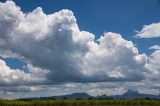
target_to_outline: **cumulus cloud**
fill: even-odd
[[[131,41],[126,41],[120,34],[112,33],[113,32],[104,33],[95,43],[95,35],[89,32],[84,31],[80,31],[78,26],[76,22],[76,19],[72,11],[66,9],[52,14],[45,14],[40,6],[31,12],[27,13],[23,13],[19,7],[15,5],[14,1],[6,1],[6,3],[0,3],[0,40],[0,55],[4,57],[15,57],[21,59],[27,63],[30,71],[29,80],[31,75],[34,78],[42,78],[44,84],[58,84],[72,82],[86,83],[91,82],[121,81],[134,81],[141,80],[145,78],[144,74],[148,71],[146,67],[147,58],[149,58],[144,54],[139,54],[137,49]],[[22,71],[18,70],[18,74],[25,74],[17,77],[17,80],[23,76],[29,76]],[[13,70],[14,74],[17,70]],[[6,78],[2,77],[2,81]]]
[[[3,60],[0,60],[0,84],[5,84],[3,85],[7,84],[5,85],[12,84],[22,83],[20,84],[25,83],[23,81],[31,80],[30,79],[30,75],[25,73],[22,71],[17,69],[17,70],[10,69]]]
[[[160,50],[155,50],[151,55],[149,61],[147,65],[148,68],[152,74],[148,75],[151,77],[152,77],[152,79],[160,80],[159,78],[160,74]],[[157,46],[153,46],[150,48],[154,48],[157,49]]]
[[[142,29],[140,30],[142,31],[137,31],[136,37],[145,38],[149,38],[160,37],[160,23],[153,23],[149,25],[144,25]]]
[[[30,84],[29,85],[42,83],[44,80],[44,78],[39,78],[40,73],[39,75],[38,73],[38,77],[35,72],[32,72],[26,73],[22,70],[16,69],[12,69],[7,66],[5,62],[6,61],[4,61],[0,59],[0,86],[4,86],[19,85],[26,85]],[[31,70],[33,71],[36,69]],[[30,69],[29,67],[28,69]],[[40,69],[39,71],[41,71]]]
[[[145,74],[147,75],[145,75],[147,80],[149,80],[153,83],[156,83],[160,81],[160,77],[159,79],[160,73],[160,45],[154,45],[149,48],[150,49],[154,50],[152,54],[148,57],[148,61],[146,65],[146,67],[149,71],[150,72]],[[149,25],[144,25],[142,29],[140,30],[142,31],[137,31],[136,37],[145,38],[149,39],[150,38],[160,37],[160,24],[159,22],[157,23],[153,23]],[[150,90],[145,90],[148,91]]]
[[[139,55],[136,47],[134,47],[133,43],[122,38],[121,35],[115,33],[107,32],[109,33],[105,33],[100,39],[98,39],[99,44],[92,42],[89,45],[90,47],[90,51],[86,54],[84,58],[86,66],[87,71],[83,72],[85,73],[89,76],[96,75],[98,77],[99,75],[101,79],[105,78],[112,81],[116,80],[118,81],[123,80],[138,80],[143,79],[143,72],[146,71],[145,66],[147,58],[148,57],[144,54]],[[92,67],[87,67],[87,66],[91,66]]]

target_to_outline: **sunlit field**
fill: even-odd
[[[85,99],[81,100],[77,99],[79,100],[35,100],[31,101],[23,100],[0,100],[0,106],[65,106],[63,105],[72,106],[80,106],[84,105],[82,106],[91,105],[117,105],[115,106],[122,105],[144,105],[142,106],[146,105],[150,106],[152,105],[156,106],[160,106],[160,99]]]

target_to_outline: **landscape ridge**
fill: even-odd
[[[105,95],[92,96],[87,93],[83,92],[69,94],[63,95],[54,96],[46,97],[39,97],[25,98],[21,98],[17,100],[41,100],[56,99],[100,99],[98,98],[103,99],[107,98],[114,99],[134,99],[138,98],[145,99],[145,98],[152,99],[158,99],[160,98],[160,94],[156,95],[150,94],[146,94],[140,93],[137,91],[133,90],[129,90],[127,91],[121,95],[107,95],[103,94]]]

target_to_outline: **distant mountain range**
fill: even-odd
[[[67,95],[57,96],[53,96],[53,98],[60,99],[66,99],[64,98],[71,99],[81,99],[94,98],[94,97],[86,93],[72,93],[74,94]]]
[[[40,97],[32,98],[21,98],[24,100],[40,100],[55,99],[80,99],[95,98],[113,98],[118,99],[123,98],[121,99],[125,98],[123,99],[127,98],[128,99],[143,98],[160,98],[160,95],[145,94],[142,94],[137,91],[129,90],[128,91],[121,95],[114,95],[110,96],[106,95],[96,96],[92,96],[86,93],[75,93],[67,95],[54,96],[48,97],[42,97],[38,98]]]
[[[127,98],[129,99],[142,98],[160,98],[160,95],[144,94],[142,94],[137,91],[129,90],[128,91],[121,95],[108,96],[106,95],[97,96],[97,98],[125,98],[123,99]]]

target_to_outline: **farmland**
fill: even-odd
[[[94,105],[123,105],[149,105],[160,106],[160,99],[83,99],[71,100],[67,99],[65,100],[0,100],[0,106],[84,106],[89,105],[87,106]]]

